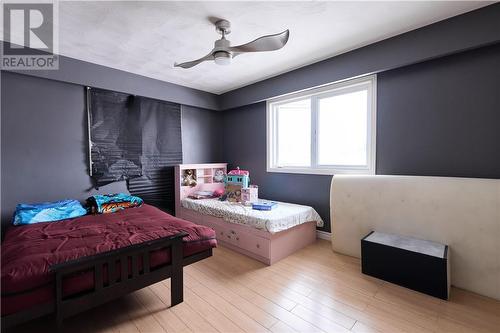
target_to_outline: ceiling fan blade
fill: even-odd
[[[230,51],[233,52],[233,57],[242,53],[251,52],[273,51],[280,49],[285,46],[289,38],[289,30],[286,30],[277,34],[264,36],[256,39],[248,43],[232,47],[230,47]]]
[[[178,64],[179,63],[174,63],[174,67],[180,67],[186,69],[193,67],[196,65],[200,64],[202,62],[210,60],[214,60],[214,57],[212,52],[207,55],[199,59],[191,61]]]

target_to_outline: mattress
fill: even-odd
[[[251,206],[246,206],[239,203],[235,203],[227,201],[220,201],[217,199],[201,199],[197,200],[188,198],[184,198],[181,202],[182,207],[195,211],[201,214],[208,215],[220,218],[227,222],[245,225],[261,230],[273,233],[283,231],[303,223],[314,221],[318,227],[322,227],[324,223],[320,216],[312,207],[282,202],[278,202],[277,207],[269,211],[265,211],[253,210]]]
[[[49,272],[50,266],[67,261],[100,253],[184,232],[189,233],[183,240],[183,253],[184,257],[209,249],[216,246],[215,232],[211,229],[172,216],[154,207],[145,204],[140,207],[132,208],[109,214],[91,215],[60,221],[21,226],[13,226],[7,229],[1,248],[1,259],[2,315],[11,314],[36,305],[53,302],[54,298],[54,274]],[[63,295],[67,296],[93,288],[93,270],[67,278],[63,282]],[[150,256],[150,264],[153,268],[170,262],[170,253],[165,250],[152,252]],[[103,273],[105,283],[107,279],[106,265]],[[120,272],[119,263],[116,272]],[[132,265],[129,261],[129,272]],[[140,260],[138,266],[143,266]]]

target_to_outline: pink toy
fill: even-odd
[[[219,197],[223,195],[224,193],[224,189],[220,188],[219,188],[215,190],[214,191],[214,195],[215,197]]]

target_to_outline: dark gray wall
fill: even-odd
[[[494,4],[489,6],[423,27],[319,62],[226,93],[220,96],[220,108],[224,110],[253,103],[277,96],[361,75],[372,73],[377,73],[480,47],[500,42],[500,4]]]
[[[10,223],[11,217],[16,204],[22,202],[35,202],[55,200],[66,198],[84,199],[93,193],[91,181],[88,175],[86,118],[85,103],[85,91],[82,85],[73,84],[41,78],[7,72],[1,72],[1,212],[2,224]],[[217,111],[213,111],[183,106],[183,148],[186,153],[185,157],[187,162],[209,162],[220,158],[220,145],[212,137],[211,126],[217,125]],[[103,193],[128,191],[123,181],[100,188]]]
[[[377,174],[389,174],[500,178],[500,44],[378,74],[377,117]],[[259,196],[313,206],[328,224],[324,230],[329,231],[329,193],[331,176],[266,173],[266,103],[260,102],[224,112],[224,159],[233,166],[238,166],[251,171],[252,183],[259,185]]]
[[[105,89],[177,103],[187,105],[214,110],[219,110],[218,95],[199,90],[186,87],[111,68],[63,56],[59,56],[59,70],[33,70],[15,71],[16,73],[70,83]],[[0,42],[0,46],[3,46],[5,42]]]
[[[496,4],[335,57],[219,96],[64,57],[59,71],[30,71],[24,75],[2,72],[1,105],[2,223],[18,202],[49,200],[71,197],[82,199],[89,194],[90,180],[87,175],[84,95],[83,84],[91,86],[176,102],[195,107],[183,107],[183,145],[185,161],[191,163],[224,161],[250,169],[253,182],[259,184],[261,197],[312,205],[328,223],[330,177],[325,176],[266,173],[265,118],[265,104],[253,102],[357,75],[378,72],[377,173],[481,177],[500,178],[499,143],[499,50],[500,30],[500,4]],[[112,189],[102,188],[105,192],[125,189],[123,184],[115,184]],[[220,114],[205,109],[225,109],[242,105]],[[493,45],[460,54],[466,50],[485,45]],[[410,66],[406,65],[425,60],[429,61]]]
[[[500,44],[383,73],[378,76],[377,125],[377,174],[388,174],[500,178]]]
[[[218,163],[223,162],[222,155],[223,146],[222,137],[222,113],[218,111],[209,110],[186,106],[182,106],[182,131],[183,153],[183,159],[184,163]]]
[[[16,204],[22,202],[38,202],[70,198],[85,199],[91,192],[92,184],[88,175],[86,121],[84,88],[81,86],[16,74],[2,72],[1,77],[1,208],[2,224],[9,223]],[[126,191],[125,183],[116,183],[100,189],[105,192]]]

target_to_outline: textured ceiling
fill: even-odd
[[[79,2],[59,2],[59,20],[60,54],[98,64],[218,94],[360,47],[419,27],[484,6],[491,2],[435,2],[252,2],[147,2],[141,1]],[[190,69],[173,68],[173,63],[196,59],[208,53],[219,36],[210,22],[211,17],[225,18],[232,22],[232,33],[227,37],[235,45],[247,42],[257,37],[290,29],[289,43],[282,49],[274,52],[247,54],[235,58],[230,66],[221,66],[209,61]]]

